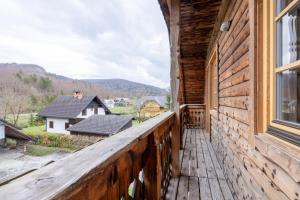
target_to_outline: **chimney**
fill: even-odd
[[[73,94],[74,99],[75,98],[82,99],[83,95],[84,94],[80,91],[75,91],[74,89]]]

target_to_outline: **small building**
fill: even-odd
[[[130,102],[129,98],[125,98],[121,97],[123,98],[115,98],[114,100],[114,104],[118,106],[127,106],[131,103]]]
[[[132,118],[131,116],[111,115],[94,115],[74,125],[67,130],[73,135],[98,136],[105,137],[113,135],[122,131],[132,126]]]
[[[7,138],[11,138],[16,140],[19,142],[23,142],[32,140],[33,139],[29,136],[28,136],[21,132],[21,129],[10,123],[2,119],[0,119],[0,146],[3,146],[5,143]]]
[[[150,118],[158,115],[166,111],[167,110],[166,105],[166,97],[164,96],[146,96],[139,99],[136,104],[139,111],[139,117],[142,118]]]
[[[109,108],[114,108],[115,104],[115,101],[112,99],[108,99],[104,100],[105,105]]]
[[[104,103],[96,96],[84,96],[80,93],[76,92],[73,96],[60,96],[52,103],[39,113],[38,112],[38,116],[46,118],[46,132],[69,134],[68,128],[73,125],[81,121],[94,115],[102,115],[111,114],[110,110],[106,107]]]

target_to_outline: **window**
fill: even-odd
[[[269,132],[271,133],[276,132],[277,136],[284,138],[289,135],[289,138],[293,138],[297,137],[299,140],[300,130],[300,0],[275,0],[270,2],[270,35],[270,41],[269,48],[270,60],[268,64],[269,67],[270,77],[268,81],[268,87],[270,88],[269,97],[270,101],[269,108],[270,117],[266,120],[269,127]]]
[[[69,123],[65,123],[65,129],[67,129],[71,126],[70,125]]]
[[[96,105],[94,108],[94,114],[97,115],[98,113],[98,107]]]
[[[53,121],[49,121],[49,128],[54,128],[54,122]]]
[[[85,108],[82,112],[82,116],[86,116],[87,114],[87,110]]]

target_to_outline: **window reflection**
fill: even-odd
[[[277,62],[277,67],[279,67],[296,61],[300,59],[300,25],[300,18],[299,20],[300,12],[300,4],[298,4],[294,9],[290,11],[279,20],[276,25],[276,40]]]
[[[288,4],[292,2],[292,0],[276,0],[276,14],[278,15],[282,10],[288,6]]]
[[[292,70],[288,70],[278,74],[277,77],[277,119],[294,123],[300,124],[300,69],[296,69]]]

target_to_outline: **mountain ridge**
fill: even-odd
[[[112,95],[107,95],[110,96],[123,95],[127,97],[135,97],[163,95],[167,94],[167,90],[154,86],[136,82],[131,81],[124,79],[115,78],[109,79],[73,79],[69,77],[48,72],[41,66],[34,64],[29,64],[7,63],[0,63],[0,73],[16,74],[20,72],[25,74],[32,75],[34,74],[39,76],[46,77],[50,78],[52,81],[59,82],[62,84],[66,83],[71,84],[68,82],[76,82],[77,84],[74,84],[74,89],[78,89],[77,85],[82,82],[82,84],[90,84],[95,87],[99,87],[105,90],[109,90],[107,92],[111,91]]]

